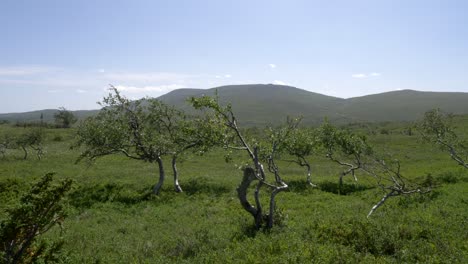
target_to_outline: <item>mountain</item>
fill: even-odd
[[[454,92],[425,92],[410,90],[401,90],[347,99],[340,109],[340,112],[357,121],[368,121],[372,122],[381,121],[411,121],[421,118],[426,111],[435,108],[439,108],[448,113],[459,114],[468,114],[468,93]]]
[[[303,123],[308,125],[321,123],[325,117],[334,123],[367,122],[398,121],[410,121],[418,119],[428,110],[435,108],[439,108],[448,113],[461,114],[468,114],[468,93],[454,92],[423,92],[411,90],[402,90],[345,99],[319,94],[289,86],[266,84],[253,84],[249,85],[235,85],[225,86],[209,89],[178,89],[159,97],[162,101],[193,114],[197,113],[186,101],[190,96],[214,95],[217,91],[221,104],[231,103],[240,123],[245,126],[263,126],[269,124],[283,123],[287,116],[303,116]],[[39,111],[20,113],[0,114],[0,120],[8,120],[12,122],[21,121],[38,121],[42,112],[45,121],[49,122],[53,121],[53,114],[58,110],[49,109]],[[82,118],[95,114],[98,110],[72,111],[77,117]]]
[[[41,110],[19,113],[12,113],[0,114],[0,120],[4,120],[12,122],[36,122],[40,121],[41,115],[43,116],[43,121],[51,123],[54,122],[54,114],[58,112],[58,109],[45,109]],[[94,115],[100,110],[79,110],[77,111],[70,111],[79,119],[83,119],[90,116]]]
[[[193,113],[192,109],[186,104],[186,99],[192,96],[211,95],[217,90],[221,103],[231,102],[239,121],[246,125],[262,125],[279,123],[285,120],[287,116],[298,116],[302,115],[304,124],[316,124],[322,122],[325,117],[334,123],[367,122],[398,121],[411,121],[421,118],[425,111],[435,108],[439,108],[448,113],[461,114],[468,114],[468,93],[452,92],[423,92],[411,90],[402,90],[345,99],[315,93],[289,86],[275,85],[257,85],[236,85],[219,87],[206,90],[196,89],[178,89],[158,98],[161,100]]]
[[[186,102],[187,98],[192,96],[213,95],[218,92],[219,99],[221,104],[231,103],[234,111],[240,123],[248,126],[259,125],[276,124],[285,120],[288,115],[293,117],[303,115],[305,123],[320,123],[325,116],[337,118],[337,114],[333,114],[333,110],[340,106],[344,103],[344,99],[324,95],[307,91],[290,86],[274,85],[269,84],[265,85],[259,84],[253,85],[233,85],[214,88],[206,90],[194,89],[183,89],[175,90],[158,98],[166,103],[170,104],[187,111],[194,113],[192,108]]]

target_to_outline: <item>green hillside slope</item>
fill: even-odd
[[[255,85],[235,85],[218,87],[206,90],[194,89],[186,89],[176,90],[158,98],[163,101],[189,111],[193,111],[185,100],[191,96],[213,95],[217,89],[221,103],[231,102],[235,112],[241,122],[245,125],[257,125],[276,124],[285,120],[287,116],[298,116],[303,115],[305,124],[312,124],[321,122],[323,118],[328,116],[332,119],[337,119],[341,117],[335,111],[344,101],[344,99],[324,95],[307,91],[290,86],[254,84]]]
[[[178,89],[159,97],[164,102],[193,114],[198,113],[186,102],[190,96],[214,95],[217,90],[222,104],[231,103],[240,122],[245,126],[262,126],[270,124],[278,124],[284,121],[287,116],[303,116],[303,123],[307,125],[319,124],[326,116],[331,122],[341,124],[355,122],[411,121],[420,118],[425,111],[435,108],[439,108],[448,113],[461,114],[468,114],[468,93],[452,92],[424,92],[409,90],[396,91],[346,99],[328,96],[289,86],[266,84],[252,84],[248,85],[235,85],[225,86],[209,89]],[[0,120],[7,120],[11,122],[22,121],[39,121],[42,112],[45,122],[53,122],[53,115],[57,110],[49,109],[44,110],[22,113],[0,114]],[[83,118],[95,114],[98,110],[72,112],[78,117]]]
[[[457,114],[468,114],[468,93],[444,92],[423,92],[411,90],[402,90],[347,99],[341,107],[339,111],[344,115],[354,119],[356,121],[368,121],[372,122],[381,121],[409,121],[421,118],[424,112],[434,108],[439,108],[446,112]]]
[[[54,115],[59,109],[45,109],[41,110],[19,113],[12,113],[0,114],[0,120],[6,120],[10,122],[35,122],[40,121],[41,115],[42,113],[43,117],[43,121],[48,123],[54,122]],[[95,114],[100,110],[79,110],[77,111],[71,111],[78,119],[82,119]]]

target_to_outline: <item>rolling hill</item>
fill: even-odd
[[[401,90],[347,99],[341,107],[339,111],[345,115],[358,121],[368,121],[372,122],[381,121],[409,121],[421,118],[425,111],[435,108],[439,108],[448,113],[459,114],[468,114],[468,93],[454,92],[423,92],[411,90]]]
[[[344,103],[344,99],[324,95],[307,91],[293,87],[277,85],[257,85],[235,85],[219,87],[206,90],[182,89],[173,91],[158,98],[167,103],[193,113],[191,107],[187,105],[186,100],[191,96],[214,95],[217,89],[220,102],[223,104],[230,102],[236,115],[241,123],[248,126],[273,124],[281,122],[285,120],[287,116],[303,116],[306,123],[319,123],[326,115],[334,119],[339,117],[333,111]]]
[[[42,113],[44,122],[50,122],[48,123],[54,122],[54,114],[58,112],[58,109],[45,109],[41,110],[27,112],[17,113],[10,113],[0,114],[0,120],[5,120],[11,122],[39,122]],[[79,119],[83,119],[90,116],[94,115],[100,110],[79,110],[77,111],[70,111]]]
[[[251,85],[235,85],[225,86],[209,89],[178,89],[159,97],[158,99],[182,109],[190,113],[196,113],[185,101],[191,96],[214,95],[217,90],[221,104],[230,102],[238,118],[243,125],[250,126],[261,126],[269,124],[277,124],[284,121],[287,116],[303,116],[304,124],[316,124],[327,118],[334,123],[367,122],[398,121],[410,121],[420,118],[424,112],[433,108],[440,108],[444,111],[456,114],[468,114],[468,93],[452,92],[423,92],[411,90],[394,91],[390,92],[346,99],[319,94],[289,86],[266,84],[253,84]],[[48,109],[44,110],[22,113],[0,114],[0,120],[7,120],[12,122],[21,121],[38,121],[42,112],[46,121],[53,121],[53,114],[58,110]],[[73,111],[80,119],[95,114],[98,110]]]
[[[316,124],[327,118],[334,123],[367,122],[400,121],[411,121],[422,117],[425,111],[435,108],[439,108],[446,112],[457,114],[468,114],[468,93],[450,92],[423,92],[411,90],[403,90],[346,99],[328,96],[288,86],[270,85],[241,85],[225,86],[206,90],[196,89],[183,89],[175,90],[158,98],[163,101],[188,111],[193,111],[186,103],[186,99],[192,96],[213,95],[217,89],[221,103],[231,102],[239,120],[245,125],[262,125],[279,123],[285,120],[287,116],[303,116],[304,124]]]

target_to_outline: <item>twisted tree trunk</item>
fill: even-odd
[[[275,217],[274,213],[276,208],[275,199],[276,195],[280,192],[287,189],[288,187],[288,185],[284,184],[283,186],[279,186],[274,189],[271,194],[270,199],[270,205],[268,219],[267,227],[270,228],[272,228],[274,224],[274,217]]]
[[[24,152],[24,156],[23,159],[26,160],[28,156],[28,152],[25,146],[21,146],[21,148],[22,148]]]
[[[174,183],[175,191],[177,192],[181,192],[183,191],[179,184],[178,177],[179,179],[178,171],[176,165],[177,156],[175,154],[172,158],[172,166],[174,179]]]
[[[263,216],[263,209],[260,200],[259,196],[260,194],[260,190],[263,185],[263,181],[259,181],[257,185],[254,193],[254,197],[257,208],[257,213],[254,218],[256,227],[258,230],[262,226],[264,217]]]
[[[159,179],[158,183],[154,186],[153,190],[153,194],[158,195],[161,188],[164,182],[165,178],[165,174],[163,162],[161,158],[162,157],[158,157],[156,161],[157,161],[159,169]]]
[[[241,183],[237,189],[238,197],[240,201],[242,206],[247,212],[251,214],[254,220],[254,224],[256,229],[260,229],[263,225],[265,220],[262,210],[262,208],[259,197],[260,188],[263,186],[263,182],[259,181],[255,188],[254,197],[256,206],[254,206],[248,201],[247,196],[247,191],[253,181],[257,179],[255,172],[252,168],[245,168],[243,178]]]
[[[40,146],[34,147],[33,145],[29,146],[34,150],[36,151],[36,154],[38,158],[38,160],[41,160],[42,156],[43,152],[44,154],[42,147]]]
[[[317,187],[317,185],[313,184],[311,180],[311,167],[308,161],[304,158],[302,158],[302,161],[300,163],[301,166],[305,166],[307,169],[307,182],[310,186],[315,187]]]
[[[242,207],[254,217],[254,219],[256,218],[258,211],[255,207],[251,205],[249,201],[247,199],[247,190],[249,187],[252,181],[256,179],[254,170],[250,168],[245,168],[243,178],[241,183],[238,187],[237,189],[238,197],[241,203]]]
[[[6,151],[6,147],[2,144],[0,144],[0,153],[2,156],[2,158],[5,158]]]
[[[338,194],[341,195],[343,186],[343,178],[346,174],[344,172],[342,173],[341,174],[339,178]]]
[[[373,206],[367,216],[368,219],[372,214],[374,212],[382,205],[384,204],[386,200],[392,196],[395,196],[395,192],[394,191],[390,191],[392,192],[386,194],[378,203]]]

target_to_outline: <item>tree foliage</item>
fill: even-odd
[[[276,203],[275,199],[277,194],[287,189],[288,185],[283,180],[280,175],[279,168],[275,162],[276,156],[283,145],[291,130],[297,126],[298,122],[291,122],[286,126],[276,130],[271,129],[267,134],[268,142],[259,143],[254,140],[250,140],[245,137],[238,125],[237,119],[230,104],[226,106],[221,106],[218,101],[217,97],[204,96],[199,98],[192,97],[190,101],[194,108],[201,110],[206,109],[211,110],[215,119],[219,122],[223,123],[234,136],[227,136],[228,141],[224,142],[225,148],[232,149],[243,150],[247,153],[252,165],[244,169],[244,174],[241,182],[237,189],[238,197],[242,206],[253,217],[256,230],[263,227],[270,228],[278,221]],[[268,212],[264,212],[263,206],[261,200],[260,193],[262,189],[270,189]],[[256,181],[254,195],[253,193],[255,206],[247,199],[247,191],[254,181]],[[267,179],[267,171],[274,176],[274,180]],[[267,163],[267,169],[264,168],[263,162]]]
[[[70,128],[73,124],[77,122],[77,119],[75,115],[70,111],[69,111],[63,107],[60,107],[57,113],[54,114],[54,116],[55,122],[58,127],[66,128]]]
[[[401,165],[399,160],[388,157],[385,159],[381,157],[374,157],[374,162],[363,168],[370,176],[374,178],[378,187],[385,193],[381,200],[372,207],[367,216],[370,217],[379,207],[383,205],[388,198],[398,196],[406,196],[416,194],[425,194],[431,192],[434,187],[431,182],[419,182],[413,181],[403,175],[401,171]]]
[[[165,172],[162,160],[164,156],[171,156],[174,175],[174,185],[177,192],[183,191],[179,185],[176,164],[177,157],[188,150],[203,152],[218,142],[221,135],[213,132],[218,130],[212,128],[217,125],[209,120],[192,119],[188,117],[181,111],[167,105],[156,99],[150,99],[131,101],[121,95],[116,88],[111,87],[111,92],[102,102],[103,109],[95,116],[87,119],[79,125],[77,134],[78,138],[76,146],[83,146],[84,150],[78,160],[85,158],[92,161],[99,157],[119,153],[133,159],[158,164],[159,170],[159,180],[153,189],[153,194],[158,194],[165,180]]]
[[[384,158],[375,152],[364,136],[358,135],[346,130],[337,128],[326,121],[315,132],[298,129],[299,120],[288,120],[287,124],[277,129],[269,128],[266,134],[267,141],[261,143],[254,141],[254,146],[243,135],[237,124],[237,120],[230,105],[221,106],[216,98],[204,96],[200,98],[191,98],[190,101],[196,109],[211,109],[215,114],[214,116],[225,124],[235,136],[232,141],[226,143],[226,148],[245,150],[249,156],[253,165],[245,169],[241,183],[237,189],[239,199],[243,208],[253,216],[256,228],[260,228],[264,225],[268,228],[272,227],[275,220],[275,196],[280,192],[286,190],[288,186],[280,176],[279,169],[275,161],[279,152],[284,151],[299,158],[309,155],[318,150],[325,152],[326,158],[345,168],[340,176],[340,189],[342,184],[343,177],[350,174],[357,180],[356,171],[362,170],[365,176],[369,176],[375,179],[376,185],[386,192],[384,196],[369,212],[368,217],[390,197],[418,193],[422,194],[431,191],[431,185],[424,189],[421,183],[414,183],[405,178],[400,171],[400,165],[399,161],[389,163],[384,160],[392,160],[391,157]],[[271,190],[270,197],[269,213],[264,214],[259,194],[263,186]],[[247,191],[253,181],[257,181],[254,193],[255,206],[250,203],[247,198]],[[268,172],[274,175],[275,181],[267,181],[267,175],[262,162],[266,163]],[[305,162],[303,158],[300,162]]]
[[[35,128],[37,129],[33,129],[17,138],[16,145],[20,147],[24,152],[24,159],[27,159],[28,155],[28,151],[27,149],[28,147],[36,151],[36,154],[39,160],[42,158],[43,152],[44,131],[40,128]]]
[[[61,244],[59,241],[48,245],[45,241],[38,241],[38,237],[45,233],[53,227],[61,224],[66,215],[62,200],[71,187],[72,181],[68,179],[55,184],[53,182],[53,173],[48,173],[32,186],[28,193],[24,194],[20,200],[20,205],[14,208],[7,210],[8,217],[0,225],[0,258],[3,263],[34,263],[39,260],[46,262],[52,262],[57,261],[55,254],[60,250]]]
[[[325,121],[318,130],[318,140],[322,148],[325,152],[326,157],[344,168],[339,178],[340,192],[343,184],[343,177],[350,174],[354,177],[355,181],[357,181],[356,171],[364,167],[367,160],[374,152],[371,146],[367,142],[366,137],[352,133],[347,130],[340,129]]]
[[[283,148],[285,152],[296,159],[292,160],[292,161],[303,167],[307,167],[307,183],[313,187],[316,187],[316,185],[312,183],[311,174],[311,165],[309,159],[313,154],[317,154],[320,148],[320,143],[318,139],[317,130],[310,128],[297,128],[292,130],[288,137],[284,141]]]
[[[382,199],[372,207],[368,214],[368,218],[381,206],[383,205],[388,198],[398,196],[416,194],[424,194],[430,192],[433,186],[427,186],[422,182],[414,182],[405,177],[401,171],[400,161],[389,155],[384,155],[377,153],[367,141],[366,137],[356,134],[344,129],[340,129],[326,122],[319,128],[319,139],[327,158],[345,168],[340,176],[339,185],[341,190],[343,181],[343,177],[349,174],[353,175],[356,182],[357,180],[356,171],[363,171],[363,176],[373,178],[377,187],[378,187],[385,193]]]
[[[452,159],[465,168],[468,168],[468,143],[459,137],[454,131],[453,116],[449,114],[443,114],[440,109],[434,109],[425,113],[422,121],[417,124],[418,129],[424,140],[438,146],[443,150],[449,152]]]
[[[20,149],[24,152],[23,159],[27,160],[29,152],[28,148],[35,151],[38,159],[40,160],[44,153],[43,144],[45,136],[44,132],[45,131],[41,128],[28,129],[25,133],[19,135],[7,134],[3,135],[3,136],[0,140],[0,153],[4,158],[8,149]]]

